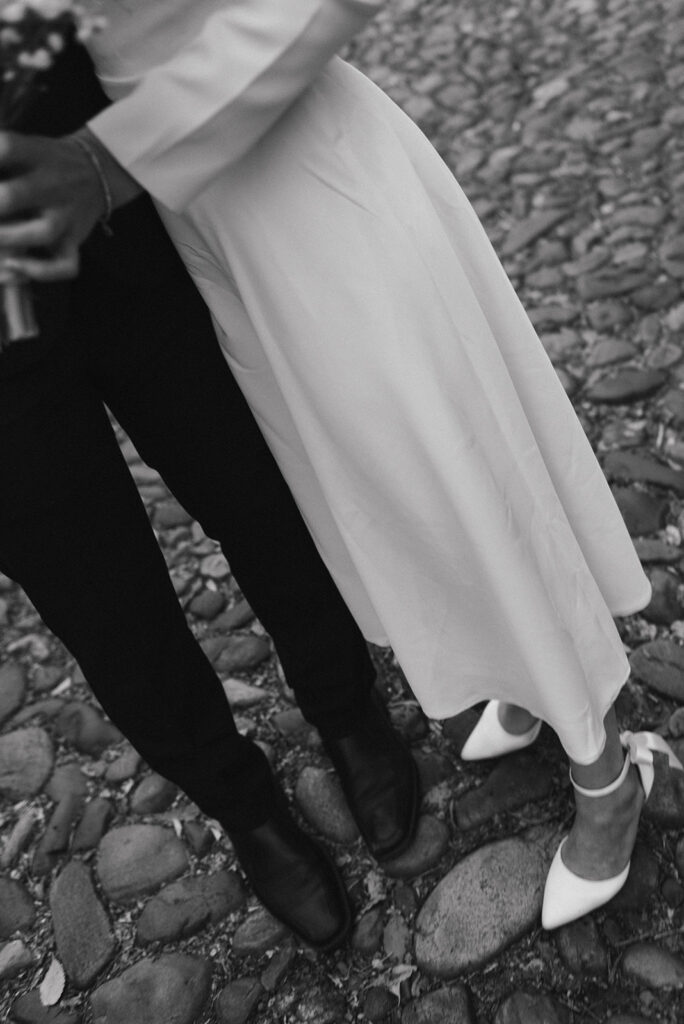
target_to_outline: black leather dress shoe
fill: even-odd
[[[351,928],[352,910],[341,876],[327,853],[299,827],[290,814],[284,798],[279,795],[274,813],[264,824],[243,832],[231,831],[229,835],[239,861],[255,893],[267,909],[305,942],[323,951],[333,948],[343,942]]]
[[[419,808],[419,791],[417,767],[407,747],[395,731],[379,695],[372,689],[361,722],[353,733],[340,739],[323,738],[324,747],[338,773],[350,810],[371,853],[379,861],[389,860],[404,852],[414,840]]]

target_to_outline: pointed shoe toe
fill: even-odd
[[[577,875],[567,867],[563,861],[561,852],[565,842],[564,838],[559,846],[553,859],[547,876],[544,893],[542,911],[542,927],[547,930],[551,930],[576,920],[608,903],[623,888],[629,873],[630,863],[617,875],[607,879],[597,880],[585,879]]]
[[[542,726],[540,719],[527,731],[521,734],[513,734],[506,731],[499,722],[498,711],[501,701],[493,700],[488,702],[479,720],[467,739],[460,753],[461,760],[472,761],[498,757],[524,749],[536,741]]]

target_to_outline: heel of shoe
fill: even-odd
[[[539,719],[529,730],[522,734],[513,734],[506,731],[499,722],[498,711],[501,701],[493,700],[488,702],[479,720],[467,739],[459,755],[463,761],[482,760],[500,756],[527,748],[536,741],[543,723]]]

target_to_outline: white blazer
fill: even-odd
[[[119,162],[145,189],[170,209],[180,213],[224,168],[244,156],[338,51],[377,11],[384,0],[163,0],[103,0],[107,27],[88,44],[104,89],[116,102],[89,122],[89,127]]]

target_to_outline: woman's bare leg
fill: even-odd
[[[583,878],[598,879],[610,878],[620,872],[628,862],[634,846],[639,818],[644,796],[636,768],[632,765],[623,783],[615,792],[603,797],[589,797],[575,791],[576,817],[562,852],[562,858],[567,867]],[[611,709],[604,720],[607,737],[605,749],[599,758],[590,765],[581,765],[571,761],[571,769],[575,783],[587,789],[600,789],[615,780],[622,770],[626,753],[620,743],[615,711]]]

